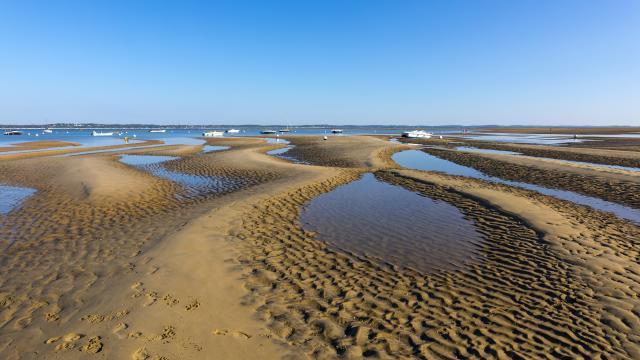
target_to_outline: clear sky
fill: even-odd
[[[123,123],[240,124],[252,123],[313,124],[423,124],[640,125],[640,0],[504,0],[378,1],[374,0],[174,1],[57,1],[1,0],[0,5],[0,123],[91,122]]]

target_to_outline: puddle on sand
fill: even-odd
[[[204,145],[202,151],[202,153],[208,153],[218,151],[226,150],[230,148],[229,146],[220,146],[208,145]]]
[[[374,257],[401,267],[408,267],[424,272],[450,269],[472,259],[475,245],[483,239],[472,223],[454,206],[442,201],[436,201],[400,187],[377,180],[373,174],[365,174],[361,179],[339,187],[331,192],[319,196],[305,205],[301,215],[301,221],[306,230],[317,232],[318,239],[338,248],[355,254]]]
[[[229,178],[214,176],[202,176],[183,173],[167,169],[160,164],[170,160],[178,159],[178,157],[168,156],[142,155],[129,155],[125,154],[120,156],[120,161],[128,165],[135,166],[148,172],[155,176],[175,182],[185,187],[187,191],[187,196],[193,196],[206,193],[221,192],[231,188],[237,185],[237,181]],[[183,195],[178,195],[179,199]]]
[[[20,187],[5,185],[0,185],[0,214],[5,215],[7,214],[16,208],[27,198],[34,194],[37,190],[30,188]]]
[[[406,150],[395,154],[391,157],[395,162],[406,168],[429,171],[438,171],[454,175],[465,176],[522,188],[534,191],[578,204],[589,206],[598,210],[612,213],[621,218],[629,220],[640,225],[640,210],[628,207],[597,198],[586,196],[570,191],[556,189],[552,189],[528,183],[507,180],[500,178],[487,175],[470,167],[463,166],[437,157],[419,150]]]

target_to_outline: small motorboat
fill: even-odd
[[[93,136],[99,137],[97,136],[113,136],[114,133],[112,132],[98,132],[94,130],[91,134]]]
[[[402,137],[409,138],[423,138],[427,139],[431,138],[433,134],[422,130],[412,130],[414,131],[410,131],[404,132],[402,133]]]
[[[259,133],[264,134],[277,134],[277,131],[273,130],[263,130]]]
[[[164,129],[153,129],[148,131],[150,132],[148,133],[164,133],[167,131]]]
[[[331,133],[335,134],[339,134],[343,133],[343,130],[341,129],[331,129]]]
[[[206,131],[201,134],[205,137],[222,137],[224,134],[224,132],[222,131]]]
[[[240,130],[238,129],[230,129],[226,130],[226,133],[233,134],[241,133],[240,132]]]
[[[44,133],[50,134],[53,133],[53,130],[48,128],[46,129],[44,129],[43,132]]]
[[[283,129],[278,130],[278,132],[283,133],[287,133],[291,132],[291,129],[287,128]]]
[[[8,131],[4,132],[4,135],[22,135],[22,132],[15,130],[11,130],[13,131]]]

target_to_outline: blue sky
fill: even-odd
[[[298,124],[417,124],[640,125],[640,0],[468,1],[387,1],[365,0],[199,2],[195,1],[52,1],[0,0],[0,123],[71,122],[221,124],[271,123]]]

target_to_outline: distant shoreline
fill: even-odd
[[[41,130],[45,129],[70,130],[83,130],[102,129],[150,130],[157,129],[180,130],[227,129],[231,128],[246,129],[271,129],[275,130],[282,129],[330,129],[334,128],[345,129],[406,130],[420,129],[443,130],[464,130],[482,133],[490,132],[495,133],[549,134],[613,134],[640,133],[640,126],[557,126],[551,127],[529,126],[508,126],[486,125],[471,126],[453,125],[374,125],[334,125],[326,124],[293,126],[287,125],[255,125],[251,124],[237,125],[216,124],[212,125],[178,125],[128,124],[98,124],[88,123],[86,124],[57,124],[35,125],[0,124],[0,129]]]

